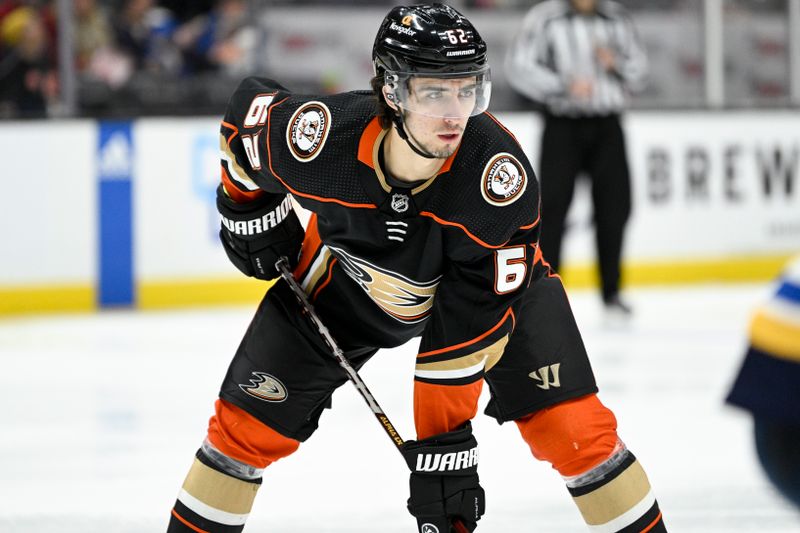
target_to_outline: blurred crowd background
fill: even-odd
[[[365,88],[371,74],[370,51],[374,30],[392,2],[357,0],[0,0],[0,118],[81,117],[121,117],[163,115],[221,115],[232,89],[243,76],[254,74],[269,76],[298,92],[329,92]],[[656,109],[786,107],[800,104],[796,53],[800,31],[797,27],[800,7],[798,0],[621,0],[631,13],[648,53],[652,71],[647,89],[633,99],[634,108]],[[457,0],[450,3],[468,13],[490,46],[494,88],[493,111],[529,109],[529,104],[511,90],[506,80],[514,74],[503,70],[503,56],[524,14],[536,2],[528,0]]]

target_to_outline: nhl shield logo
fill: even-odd
[[[421,526],[420,533],[439,533],[439,529],[434,525],[430,523],[426,523]]]
[[[298,109],[291,118],[287,131],[287,142],[292,154],[298,161],[305,162],[311,161],[318,155],[325,143],[330,127],[331,118],[330,111],[323,102],[313,101],[305,104]]]
[[[481,192],[485,200],[492,205],[501,206],[509,205],[522,196],[527,184],[527,179],[523,167],[515,157],[507,153],[499,153],[493,157],[485,167],[481,184]]]
[[[392,195],[391,202],[391,207],[394,211],[398,213],[402,213],[408,210],[409,204],[409,197],[406,195],[397,193]]]

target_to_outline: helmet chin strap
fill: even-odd
[[[393,122],[399,135],[410,147],[414,152],[422,157],[429,159],[439,159],[438,157],[413,144],[404,128],[403,118],[401,112],[397,111],[393,114]]]

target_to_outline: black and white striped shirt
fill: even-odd
[[[548,0],[533,7],[527,14],[506,58],[506,71],[511,86],[521,93],[544,104],[552,114],[564,116],[587,116],[620,113],[628,104],[628,93],[642,88],[647,74],[647,58],[630,19],[620,4],[602,0],[598,1],[596,13],[587,15],[579,14],[573,9],[569,0]],[[590,80],[593,88],[588,98],[580,99],[572,97],[569,92],[570,82],[581,78]],[[612,71],[608,71],[598,62],[596,49],[604,46],[613,52],[616,65]]]

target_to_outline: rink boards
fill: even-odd
[[[254,301],[263,292],[265,283],[242,278],[228,262],[217,240],[218,221],[213,194],[219,178],[217,119],[163,118],[116,122],[75,121],[7,122],[0,125],[0,145],[4,162],[3,187],[6,192],[0,237],[0,314],[135,306],[146,308]],[[634,211],[627,234],[625,276],[630,285],[644,284],[758,280],[770,280],[788,257],[800,247],[800,112],[778,111],[712,113],[631,113],[626,119],[634,195]],[[572,288],[594,284],[594,245],[588,182],[584,180],[576,192],[564,254],[564,280]],[[517,137],[537,168],[540,122],[534,114],[516,113],[497,115]]]

